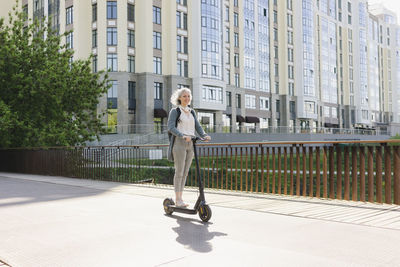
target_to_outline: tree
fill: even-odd
[[[91,73],[91,57],[84,60],[72,60],[74,50],[68,49],[67,45],[61,45],[61,41],[68,33],[58,35],[51,27],[50,22],[27,20],[26,15],[15,6],[9,14],[9,24],[4,23],[4,18],[0,18],[0,147],[27,147],[50,146],[64,146],[79,145],[99,137],[106,130],[100,119],[105,113],[97,114],[97,106],[100,96],[108,91],[109,85],[107,74],[103,72]]]

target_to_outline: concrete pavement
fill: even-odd
[[[209,223],[202,223],[198,216],[174,213],[171,217],[163,214],[162,200],[173,195],[173,187],[165,186],[137,185],[57,177],[0,173],[0,260],[13,267],[50,266],[239,266],[400,266],[400,206],[383,205],[343,201],[242,193],[214,190],[206,190],[206,198],[212,209],[213,215]],[[183,196],[187,202],[193,203],[197,197],[197,190],[188,187]]]

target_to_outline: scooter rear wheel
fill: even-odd
[[[172,208],[169,206],[174,205],[175,205],[174,201],[170,198],[166,198],[163,202],[163,204],[164,210],[167,215],[171,215],[173,212]]]
[[[211,208],[207,205],[201,205],[198,212],[200,219],[204,222],[208,222],[210,219],[212,215],[212,213]]]

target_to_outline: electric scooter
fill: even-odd
[[[204,223],[210,220],[212,213],[210,207],[206,203],[204,193],[204,187],[203,182],[200,171],[199,164],[196,147],[196,142],[203,139],[196,137],[191,138],[193,142],[194,155],[196,163],[196,171],[198,179],[199,189],[199,196],[192,210],[188,208],[176,206],[174,202],[171,198],[166,198],[163,202],[164,211],[167,215],[171,215],[174,212],[189,214],[194,214],[198,213],[200,218]]]

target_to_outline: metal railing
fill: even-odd
[[[202,177],[207,188],[311,197],[374,202],[400,205],[400,142],[395,140],[385,141],[344,141],[322,142],[280,142],[217,144],[198,144],[198,151]],[[72,177],[127,182],[136,182],[151,181],[158,184],[172,184],[174,172],[173,163],[166,161],[167,145],[144,145],[140,146],[116,146],[33,149],[18,149],[0,150],[0,171]],[[197,179],[193,163],[186,185],[197,186]]]
[[[301,133],[306,134],[332,134],[355,135],[390,135],[390,131],[386,127],[382,129],[377,128],[375,129],[339,128],[318,127],[312,128],[306,128],[298,126],[278,126],[260,127],[260,125],[255,125],[248,124],[244,125],[232,126],[216,125],[202,125],[205,131],[209,133],[254,133],[277,134],[297,134]],[[129,124],[125,125],[116,125],[108,128],[110,133],[127,134],[134,134],[163,133],[167,131],[167,125],[157,124]]]

